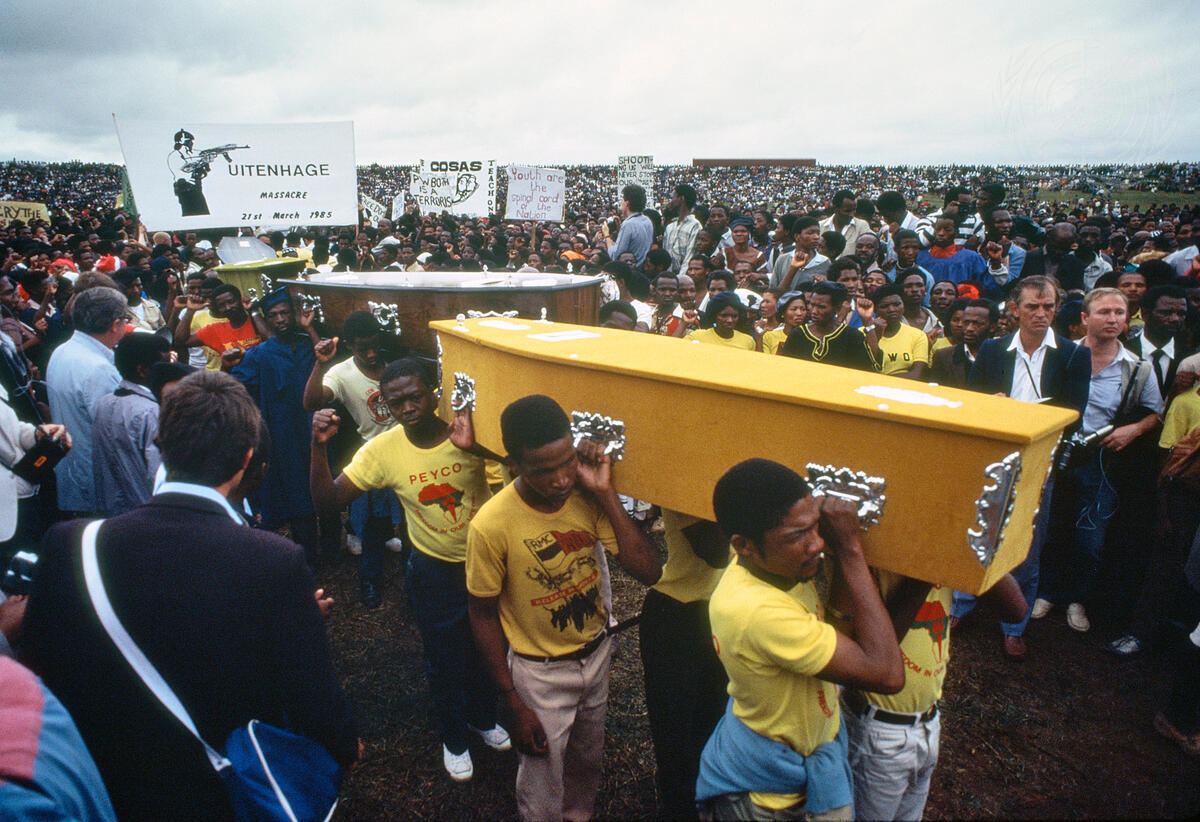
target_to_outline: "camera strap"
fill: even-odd
[[[1035,379],[1029,364],[1029,360],[1023,357],[1018,357],[1025,368],[1035,395],[1040,402],[1043,398],[1038,383]]]

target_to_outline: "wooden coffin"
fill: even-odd
[[[434,358],[437,354],[434,336],[428,327],[431,320],[450,319],[473,312],[514,313],[531,321],[545,315],[552,320],[588,324],[596,323],[600,302],[601,277],[545,273],[499,272],[354,272],[315,274],[304,280],[284,280],[295,305],[318,305],[322,331],[331,336],[338,333],[345,317],[355,310],[372,310],[394,333],[398,324],[401,345]]]
[[[566,411],[600,414],[625,423],[626,445],[614,476],[622,493],[712,520],[711,494],[716,481],[733,464],[752,457],[773,459],[815,477],[819,487],[864,501],[860,513],[870,520],[871,508],[883,507],[876,524],[867,526],[865,540],[871,565],[978,594],[1021,562],[1028,552],[1039,497],[1063,429],[1078,417],[1073,411],[831,366],[651,335],[554,323],[486,319],[430,323],[442,343],[443,412],[447,415],[456,371],[474,379],[476,396],[475,427],[480,443],[501,454],[500,413],[513,400],[535,392],[553,396]],[[702,420],[700,437],[687,421]]]

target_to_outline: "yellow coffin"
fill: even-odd
[[[874,566],[979,594],[1024,558],[1031,542],[1033,520],[1061,431],[1078,417],[1076,412],[858,371],[646,334],[564,324],[494,318],[430,323],[443,349],[443,413],[447,414],[456,371],[475,380],[477,439],[488,448],[503,454],[499,424],[502,408],[522,396],[538,392],[555,398],[568,414],[577,411],[604,415],[625,424],[626,447],[614,476],[622,493],[712,520],[711,493],[716,480],[734,463],[753,457],[774,459],[804,474],[811,464],[831,491],[870,500],[880,490],[874,480],[886,481],[881,517],[865,531],[869,562]]]

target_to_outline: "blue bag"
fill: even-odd
[[[331,755],[319,744],[307,738],[252,719],[247,725],[233,731],[227,739],[224,754],[230,766],[218,771],[224,781],[238,819],[278,822],[295,822],[328,819],[336,806],[342,770]]]

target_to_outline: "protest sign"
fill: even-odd
[[[641,186],[646,190],[648,204],[655,204],[655,169],[652,155],[618,156],[617,173],[617,199],[620,200],[620,192],[626,184],[636,184]]]
[[[426,160],[422,159],[410,176],[409,196],[423,213],[438,213],[445,211],[454,215],[478,217],[491,215],[496,209],[496,172],[494,160]]]
[[[513,165],[507,167],[508,188],[505,217],[509,220],[524,220],[561,222],[564,214],[565,188],[565,172],[559,169]]]
[[[391,219],[396,220],[403,216],[405,209],[405,194],[402,190],[394,196],[391,201]]]
[[[386,207],[380,202],[365,194],[360,194],[360,200],[362,207],[367,213],[373,225],[377,226],[380,220],[386,218]]]
[[[6,224],[10,221],[19,219],[28,224],[32,220],[40,220],[49,221],[49,213],[46,205],[41,203],[20,201],[0,201],[0,224]]]
[[[167,121],[124,120],[115,122],[131,186],[143,221],[151,230],[217,228],[251,225],[280,225],[337,226],[356,225],[358,196],[352,122],[277,124],[206,124],[175,120]]]

